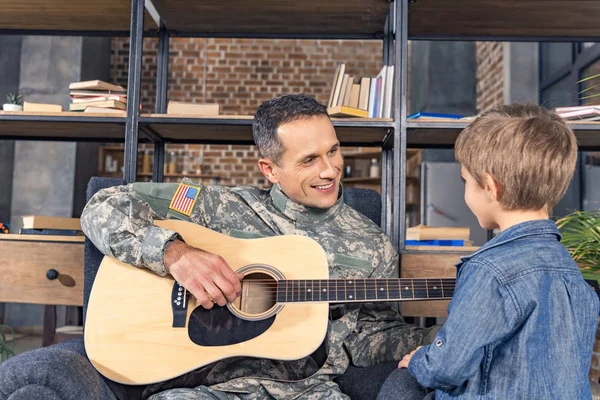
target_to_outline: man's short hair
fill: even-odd
[[[253,127],[253,138],[261,156],[262,157],[271,159],[275,164],[279,162],[285,150],[278,136],[277,130],[280,125],[302,119],[309,119],[316,116],[324,116],[329,118],[326,106],[319,103],[314,99],[304,94],[293,94],[291,95],[284,95],[265,102],[260,105],[254,117]]]
[[[577,142],[575,136],[564,120],[554,113],[536,105],[530,104],[515,104],[504,106],[484,113],[460,133],[455,145],[455,159],[463,165],[481,187],[484,187],[484,176],[487,172],[500,187],[499,201],[504,210],[535,210],[546,209],[550,211],[564,195],[573,176],[577,158]]]

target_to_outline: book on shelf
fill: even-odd
[[[427,226],[421,224],[413,227],[407,228],[406,233],[406,240],[424,241],[439,240],[458,240],[469,241],[470,235],[470,227],[449,227]]]
[[[127,94],[126,89],[121,86],[116,85],[99,80],[93,80],[89,81],[74,82],[69,85],[71,100],[69,107],[69,111],[78,111],[100,113],[117,113],[113,111],[121,113],[126,110],[127,100]]]
[[[85,112],[83,113],[92,113],[109,114],[113,114],[121,116],[125,116],[126,114],[126,110],[109,108],[91,106],[87,106],[83,111]]]
[[[81,96],[71,95],[71,99],[72,103],[82,103],[100,101],[113,100],[125,103],[127,102],[127,95],[117,95],[108,93],[94,96]]]
[[[193,115],[201,117],[214,116],[218,116],[220,113],[220,105],[216,103],[190,103],[173,101],[169,101],[167,108],[167,114],[182,115]]]
[[[22,217],[22,229],[36,229],[40,230],[47,229],[70,230],[77,231],[81,231],[80,218],[59,217],[53,216],[27,215]]]
[[[359,98],[358,106],[357,108],[364,110],[368,110],[369,99],[370,85],[371,79],[367,77],[362,77],[360,81]]]
[[[73,98],[99,97],[100,96],[104,97],[109,96],[118,96],[127,97],[126,91],[99,90],[70,90],[70,96]]]
[[[408,120],[414,119],[425,120],[425,119],[429,120],[440,119],[440,120],[451,119],[456,120],[464,118],[462,115],[455,114],[441,113],[421,112],[417,112],[407,117]]]
[[[126,103],[114,100],[106,100],[102,101],[97,101],[78,103],[71,103],[69,106],[70,111],[84,111],[88,107],[93,107],[105,109],[109,109],[126,110]]]
[[[335,106],[337,107],[332,107],[328,109],[328,114],[333,117],[346,117],[350,116],[354,117],[367,118],[368,116],[368,111],[366,110],[343,106]]]
[[[362,77],[351,74],[347,72],[346,64],[342,63],[337,65],[332,79],[331,90],[328,103],[328,110],[331,110],[330,115],[341,117],[386,118],[391,118],[392,114],[393,92],[393,66],[383,66],[379,73],[376,77]],[[361,113],[354,110],[359,110],[366,111],[366,113]]]
[[[111,91],[124,92],[127,90],[121,86],[105,82],[101,80],[90,80],[86,81],[74,82],[69,85],[69,90],[102,90]]]
[[[63,110],[62,105],[52,104],[36,103],[26,102],[26,100],[23,104],[23,111],[26,112],[51,112],[49,113],[62,112]]]
[[[344,74],[345,70],[345,64],[339,64],[336,69],[334,76],[334,83],[332,86],[332,92],[330,95],[330,102],[327,107],[330,108],[338,105],[342,87]]]
[[[557,107],[555,110],[556,114],[565,120],[570,121],[591,121],[600,120],[600,106],[574,106],[572,107]]]

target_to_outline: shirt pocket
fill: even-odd
[[[141,198],[162,218],[169,218],[169,207],[172,199],[177,189],[178,185],[177,183],[133,183],[132,188],[137,195]]]
[[[334,253],[333,258],[333,266],[331,269],[330,274],[332,278],[365,278],[369,277],[373,270],[373,266],[369,260],[357,257],[339,253]]]

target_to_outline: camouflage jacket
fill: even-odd
[[[153,225],[153,219],[177,218],[188,220],[233,237],[252,238],[291,234],[307,236],[317,241],[327,254],[331,278],[378,278],[393,277],[398,261],[398,254],[387,235],[369,219],[343,203],[343,193],[331,208],[324,210],[305,207],[290,200],[277,185],[267,191],[248,187],[199,186],[200,193],[189,218],[168,208],[178,186],[176,183],[134,183],[129,185],[105,189],[97,193],[88,203],[81,216],[82,229],[101,252],[132,265],[149,268],[161,276],[167,273],[163,260],[164,249],[178,235],[174,232]],[[250,359],[230,359],[219,362],[209,370],[204,368],[162,384],[151,385],[146,394],[157,393],[169,388],[201,385],[227,394],[228,398],[256,399],[263,398],[291,399],[296,398],[346,398],[331,380],[345,371],[350,363],[364,367],[387,361],[396,360],[420,345],[428,344],[435,334],[432,330],[419,328],[404,322],[399,314],[389,305],[378,303],[360,305],[347,305],[335,310],[336,318],[330,321],[326,341],[326,359],[323,365],[318,365],[311,357],[291,362]]]

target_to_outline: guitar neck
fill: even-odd
[[[414,279],[402,278],[400,279],[341,279],[319,280],[283,280],[277,281],[277,302],[282,303],[311,302],[334,302],[338,303],[361,302],[394,301],[422,300],[433,299],[437,300],[450,299],[454,293],[455,283],[455,278],[428,278]]]

